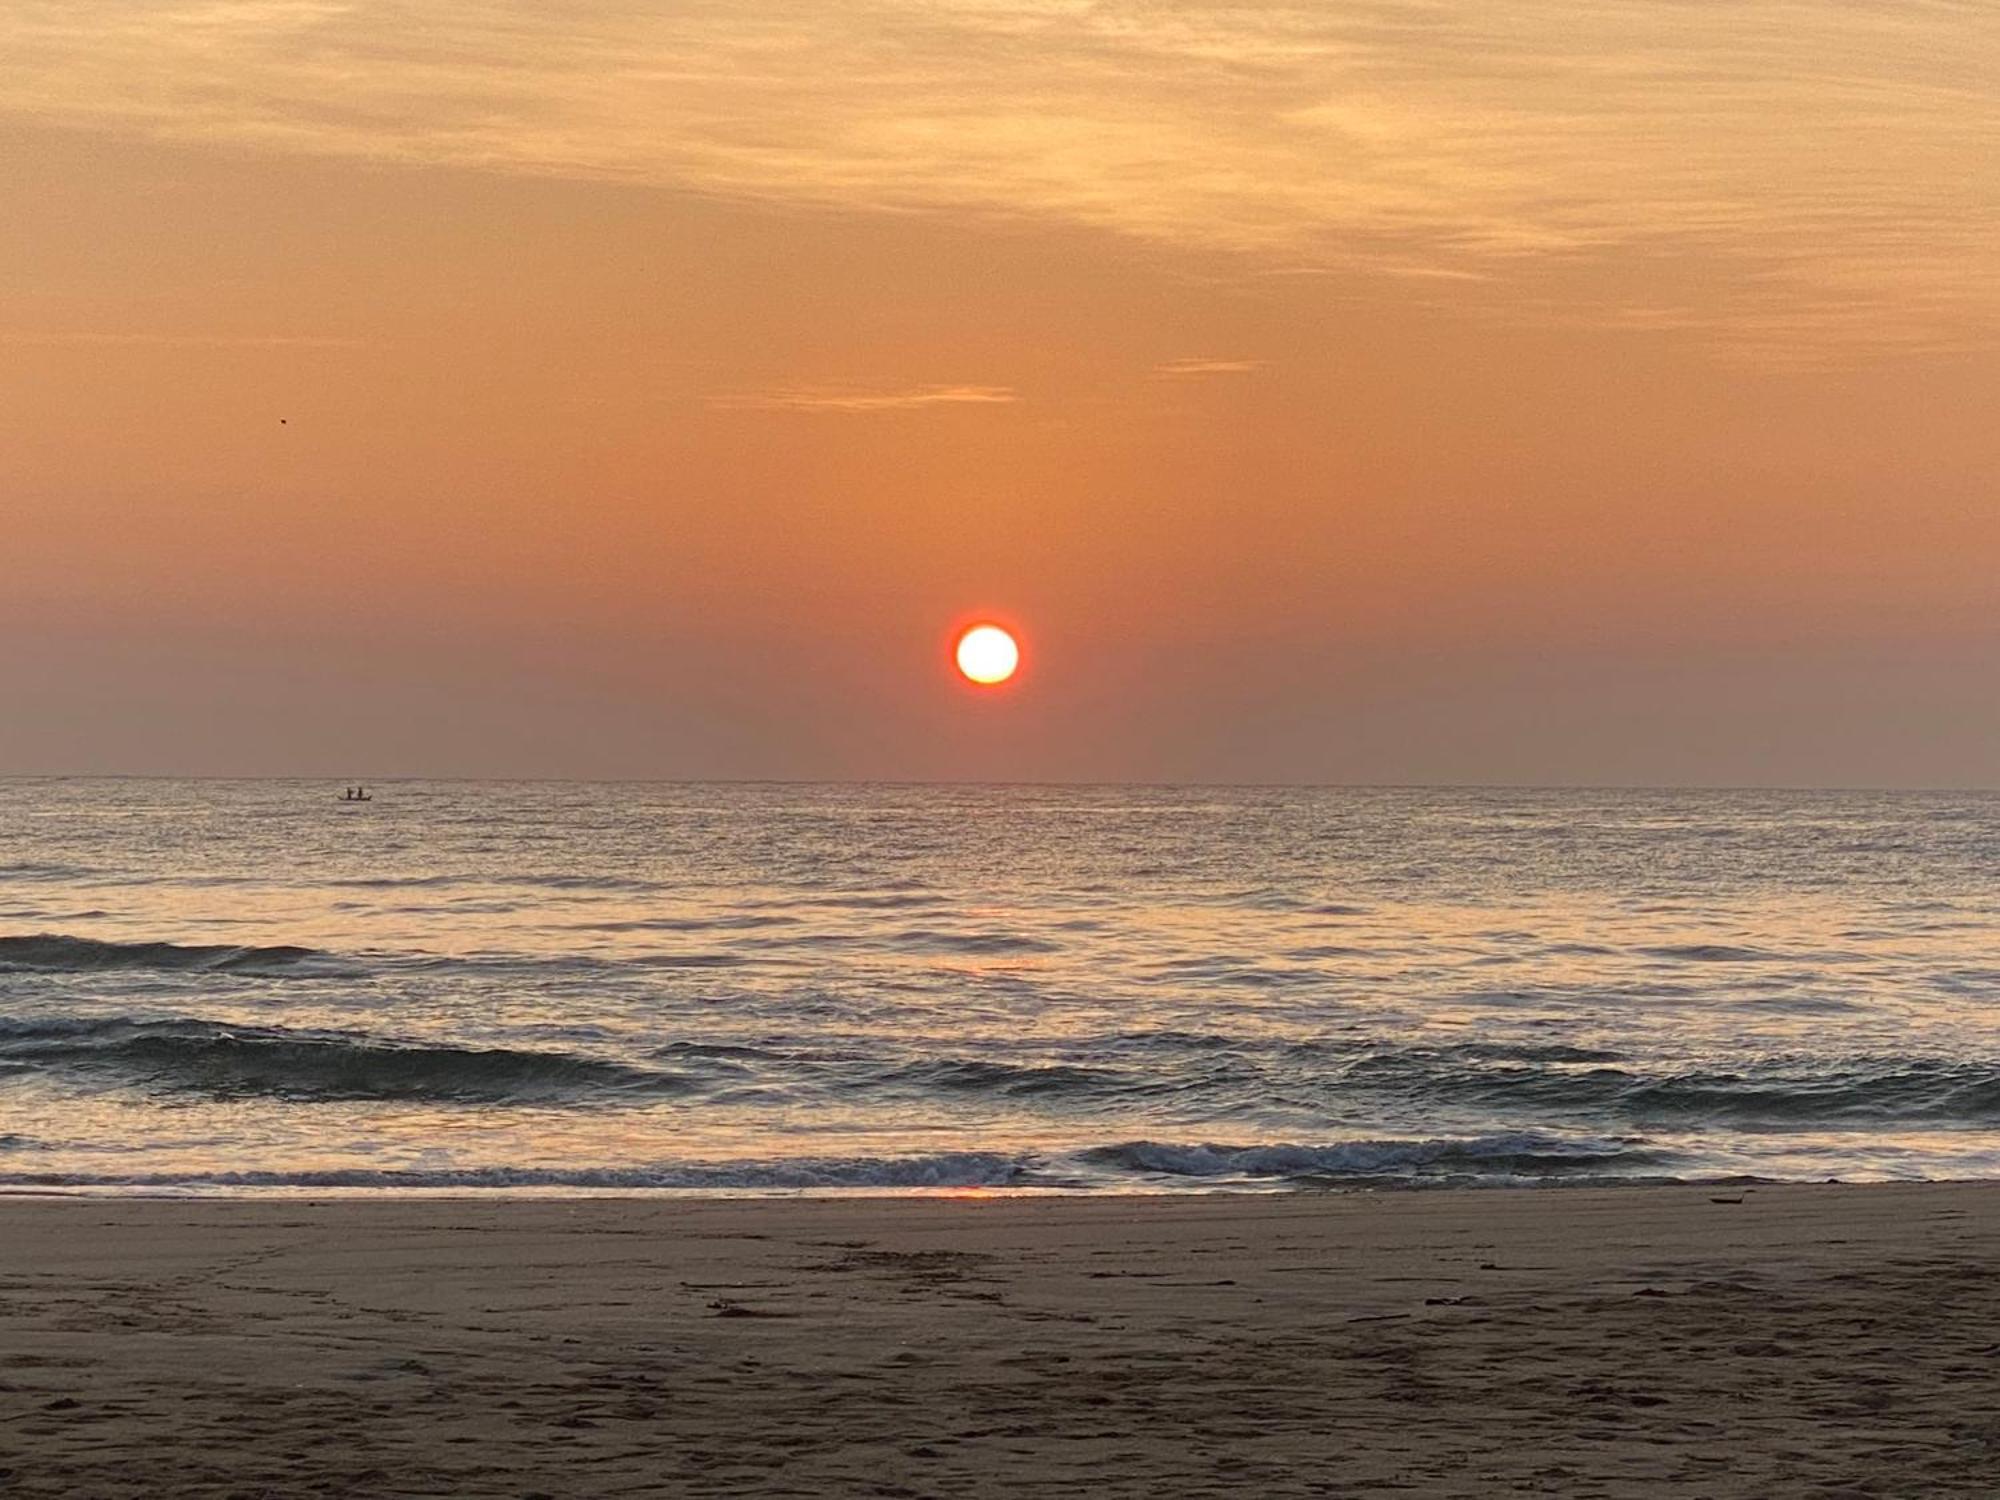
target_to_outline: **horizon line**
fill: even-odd
[[[2000,785],[1983,783],[1867,784],[1863,783],[1532,781],[1376,781],[1013,779],[875,777],[775,777],[486,775],[402,773],[362,777],[310,773],[0,772],[0,782],[159,782],[321,784],[390,786],[422,783],[714,787],[788,787],[1135,790],[1448,792],[1755,793],[1917,795],[2000,795]]]

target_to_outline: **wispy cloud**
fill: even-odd
[[[1154,367],[1151,373],[1154,378],[1175,378],[1248,373],[1262,368],[1263,361],[1251,359],[1229,359],[1194,357],[1186,357],[1168,361]]]
[[[1010,387],[979,385],[927,385],[888,391],[819,386],[793,387],[760,392],[728,393],[710,397],[707,404],[715,409],[839,413],[883,413],[949,406],[985,406],[1013,404],[1020,398]]]
[[[635,0],[432,0],[419,28],[394,0],[12,0],[0,14],[0,113],[174,140],[654,183],[712,194],[854,207],[1041,216],[1267,265],[1382,276],[1385,297],[1424,285],[1529,317],[1549,309],[1606,328],[1628,301],[1667,311],[1679,329],[1754,346],[1934,347],[2000,335],[2000,175],[1993,172],[2000,10],[1988,0],[1747,0],[1716,6],[1648,1],[1325,0],[1248,6],[1228,0],[683,0],[666,7]]]

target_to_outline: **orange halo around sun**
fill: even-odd
[[[958,670],[969,682],[981,686],[996,686],[1010,680],[1019,669],[1021,653],[1016,637],[1004,627],[990,623],[980,623],[963,630],[957,637],[954,650],[954,660]]]

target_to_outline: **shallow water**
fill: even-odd
[[[1921,794],[389,783],[358,806],[320,782],[0,781],[0,1185],[166,1189],[1163,1187],[1691,1178],[1743,1174],[1792,1179],[2000,1176],[2000,795]]]

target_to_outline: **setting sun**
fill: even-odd
[[[1013,677],[1019,667],[1020,651],[1015,638],[1006,630],[994,624],[981,624],[967,629],[958,639],[955,650],[957,668],[969,681],[981,685],[997,685]]]

